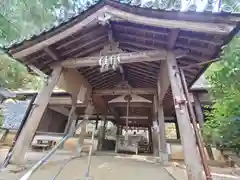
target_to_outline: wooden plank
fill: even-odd
[[[70,115],[69,114],[69,110],[63,106],[48,106],[48,108],[57,112],[66,116]]]
[[[180,75],[175,55],[173,53],[169,54],[168,53],[167,61],[167,65],[170,82],[173,96],[174,105],[180,132],[181,140],[183,148],[184,154],[184,161],[185,161],[188,178],[188,180],[204,180],[202,166],[196,143],[196,139],[194,134],[190,120],[189,114],[184,93],[184,90],[181,82]]]
[[[50,98],[53,90],[55,86],[59,80],[62,70],[62,68],[60,67],[55,67],[50,78],[49,77],[48,81],[39,93],[35,101],[28,118],[27,121],[20,134],[13,149],[13,152],[11,162],[15,164],[22,164],[24,160],[25,155],[30,145],[38,126],[42,118],[44,112],[47,107]]]
[[[148,51],[137,52],[125,53],[121,53],[114,56],[120,56],[120,64],[127,63],[139,62],[146,61],[154,61],[165,60],[166,58],[167,51],[165,50],[150,50]],[[68,68],[72,68],[88,66],[95,66],[99,65],[99,60],[105,56],[97,56],[95,57],[86,57],[80,58],[68,59],[64,61],[61,63],[63,67]]]
[[[139,24],[143,24],[156,27],[161,27],[173,29],[187,30],[188,31],[202,32],[214,34],[220,34],[225,35],[231,32],[235,26],[233,25],[217,23],[211,23],[197,22],[187,21],[175,20],[171,20],[156,18],[151,17],[151,18],[144,16],[138,15],[124,11],[121,10],[110,6],[107,6],[107,12],[114,17],[117,17],[121,19],[115,19],[121,21],[123,21],[122,20]]]
[[[196,95],[198,94],[194,94],[194,103],[196,115],[198,121],[201,128],[203,128],[204,122],[204,118],[203,111],[201,105],[201,103],[198,96]]]

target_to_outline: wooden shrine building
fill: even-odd
[[[229,11],[228,7],[219,5],[219,1],[201,1],[198,5],[194,1],[178,0],[174,2],[146,0],[122,0],[118,1],[110,0],[100,0],[98,1],[85,1],[79,14],[59,24],[44,30],[38,34],[19,42],[15,42],[4,49],[13,57],[37,73],[48,77],[45,85],[39,93],[26,123],[16,143],[13,151],[12,162],[17,163],[21,162],[28,148],[49,101],[54,87],[57,86],[64,90],[71,95],[72,106],[61,106],[63,112],[69,112],[68,126],[82,114],[87,118],[93,114],[97,114],[102,116],[113,115],[115,119],[115,123],[122,126],[127,122],[123,117],[129,116],[128,126],[150,127],[156,126],[159,139],[159,150],[162,157],[166,155],[166,143],[164,135],[164,117],[173,116],[178,123],[189,180],[203,180],[202,165],[196,144],[195,134],[192,128],[191,121],[194,117],[191,113],[191,105],[186,87],[190,87],[209,65],[219,57],[223,46],[229,42],[239,30],[240,24],[240,16]],[[112,104],[107,102],[120,96],[126,96],[125,100],[130,102],[129,109],[126,102],[119,102]],[[135,95],[148,100],[149,102],[131,102],[131,96]],[[141,117],[146,117],[130,121],[130,116]],[[81,101],[84,105],[78,106],[77,101]]]

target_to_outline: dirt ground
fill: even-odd
[[[92,161],[90,171],[90,179],[99,180],[146,180],[146,179],[157,180],[161,179],[168,180],[187,180],[186,175],[185,169],[179,167],[174,163],[170,163],[163,165],[165,166],[156,163],[156,158],[149,156],[134,155],[118,154],[111,152],[98,152],[92,156]],[[58,150],[54,156],[50,158],[48,162],[39,169],[31,178],[31,180],[41,180],[46,179],[53,180],[53,178],[57,173],[60,167],[68,160],[74,155],[71,151],[62,150]],[[84,179],[88,159],[87,154],[79,158],[69,161],[63,170],[55,180],[80,180]],[[39,160],[47,152],[28,152],[25,159],[26,159],[25,166],[27,169],[20,168],[15,166],[8,166],[8,168],[0,172],[0,180],[19,180],[26,171],[29,168]],[[231,168],[221,168],[211,167],[211,171],[214,176],[213,180],[239,180],[240,176],[233,173]],[[6,146],[5,148],[0,148],[0,164],[2,163],[5,157],[7,150]]]
[[[112,153],[104,152],[106,153],[98,153],[92,157],[91,167],[90,172],[91,179],[98,180],[144,180],[148,179],[155,180],[159,180],[159,178],[166,180],[174,180],[170,174],[165,170],[163,166],[157,165],[153,159],[145,156],[127,155],[119,155]],[[37,180],[48,179],[50,180],[57,174],[58,170],[64,162],[71,157],[71,153],[64,151],[58,151],[56,155],[51,158],[49,163],[46,164],[32,176],[31,180]],[[63,170],[56,179],[59,180],[79,180],[83,179],[86,172],[88,157],[83,155],[81,158],[74,159],[67,164]],[[16,167],[9,166],[8,168],[0,173],[0,179],[12,180],[16,180],[20,178],[26,171],[21,171],[17,173],[10,172],[12,170],[16,171]],[[27,161],[26,166],[31,166],[35,161],[41,157],[44,153],[29,152],[27,156]]]

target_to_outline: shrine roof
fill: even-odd
[[[77,58],[89,56],[99,56],[103,48],[110,43],[109,32],[112,32],[112,37],[114,41],[118,43],[118,48],[125,52],[135,52],[149,50],[167,49],[173,50],[182,49],[188,52],[185,56],[177,59],[178,65],[183,68],[187,83],[189,87],[193,84],[211,63],[219,57],[223,46],[229,43],[234,36],[239,32],[240,26],[240,14],[231,12],[231,8],[224,5],[218,12],[208,4],[201,9],[200,6],[193,5],[182,8],[178,0],[166,6],[165,1],[161,1],[157,4],[147,0],[142,1],[136,0],[121,1],[105,0],[99,1],[86,1],[85,5],[78,14],[41,31],[37,34],[12,43],[11,45],[5,48],[6,52],[22,63],[28,66],[33,66],[48,75],[52,72],[51,65],[70,58]],[[127,81],[132,88],[156,88],[156,84],[159,70],[161,65],[161,60],[152,62],[142,62],[128,63],[122,65]],[[106,72],[101,73],[98,66],[91,66],[78,68],[79,72],[84,76],[94,89],[114,88],[122,79],[120,72],[111,70]],[[169,88],[164,100],[164,111],[172,112],[172,101],[171,88]],[[112,18],[109,22],[110,26],[101,24],[109,14]],[[203,2],[211,2],[209,1],[200,1]],[[182,1],[187,3],[187,0]]]
[[[2,48],[7,50],[19,46],[26,41],[28,41],[52,31],[61,26],[63,26],[70,22],[75,20],[79,16],[98,5],[104,6],[104,4],[111,4],[111,1],[114,3],[115,2],[134,7],[139,7],[145,9],[155,10],[168,13],[173,11],[173,15],[167,15],[166,18],[174,19],[174,13],[177,17],[176,19],[185,19],[192,18],[189,16],[203,14],[207,15],[226,16],[232,15],[235,16],[240,16],[239,12],[235,12],[231,6],[224,4],[219,4],[222,2],[219,0],[214,1],[210,0],[205,0],[203,5],[197,6],[193,3],[192,4],[187,0],[171,0],[173,1],[163,0],[157,1],[151,0],[87,0],[82,2],[82,7],[78,9],[78,12],[68,18],[59,20],[42,29],[38,32],[34,34],[29,34],[28,36],[17,39],[6,45]],[[179,11],[182,14],[179,16]],[[200,2],[195,2],[198,3]],[[199,20],[202,18],[198,19]]]

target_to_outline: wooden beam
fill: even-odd
[[[15,164],[22,164],[26,153],[29,147],[34,136],[38,126],[46,109],[53,90],[55,86],[59,80],[62,70],[62,68],[60,67],[55,67],[53,70],[52,74],[48,80],[48,81],[42,89],[38,94],[30,113],[29,114],[27,121],[20,134],[13,149],[13,152],[11,162]]]
[[[54,60],[57,61],[55,60],[60,60],[61,58],[55,53],[53,49],[49,47],[45,47],[43,50]]]
[[[67,92],[71,94],[73,99],[75,98],[83,102],[83,104],[85,100],[90,98],[91,97],[92,89],[91,85],[88,82],[76,69],[70,69],[64,68],[58,84],[58,88],[59,87]],[[86,97],[88,98],[85,98],[85,94],[81,92],[84,91],[87,93]],[[82,96],[81,97],[78,95],[82,94]]]
[[[120,57],[120,64],[127,63],[139,62],[146,61],[154,61],[165,60],[166,58],[167,51],[165,50],[151,50],[149,51],[136,52],[126,53],[122,53],[115,55]],[[97,56],[95,57],[86,57],[80,58],[68,59],[62,62],[62,66],[68,68],[72,68],[88,66],[95,66],[99,65],[99,60],[105,56]]]
[[[171,31],[169,35],[168,46],[168,48],[169,50],[174,49],[176,43],[180,30],[181,29],[175,29],[171,30]]]
[[[48,108],[57,112],[66,116],[68,116],[70,111],[71,110],[69,110],[63,106],[48,106]]]
[[[131,102],[130,105],[132,109],[132,107],[147,108],[151,108],[152,106],[152,104],[148,103],[135,102]],[[121,102],[118,102],[114,103],[110,103],[112,107],[126,107],[126,103]]]
[[[215,34],[220,34],[225,35],[231,32],[235,26],[234,25],[215,23],[194,22],[190,21],[172,20],[171,20],[156,18],[151,17],[151,18],[127,12],[110,6],[107,6],[107,12],[114,17],[114,16],[121,19],[115,19],[119,21],[125,20],[123,21],[133,22],[139,24],[143,24],[156,27],[161,27],[173,29],[187,30],[188,31],[201,32]]]
[[[184,154],[184,160],[187,168],[186,169],[188,177],[188,180],[201,180],[205,179],[203,176],[203,171],[201,162],[197,147],[195,134],[194,134],[190,120],[186,99],[184,92],[183,86],[181,82],[179,70],[176,59],[175,55],[173,53],[169,53],[167,59],[167,67],[172,91],[175,110],[179,127]]]
[[[115,88],[111,89],[97,90],[93,90],[93,95],[98,95],[102,96],[109,95],[121,95],[136,94],[140,95],[142,94],[151,95],[156,93],[156,89],[152,88],[139,88],[123,89],[113,89]]]
[[[69,96],[61,97],[62,96],[58,97],[51,97],[49,101],[49,105],[55,106],[60,105],[72,105],[73,101],[72,103],[72,98]],[[78,100],[77,99],[76,106],[79,107],[84,107],[86,106],[82,101]]]

